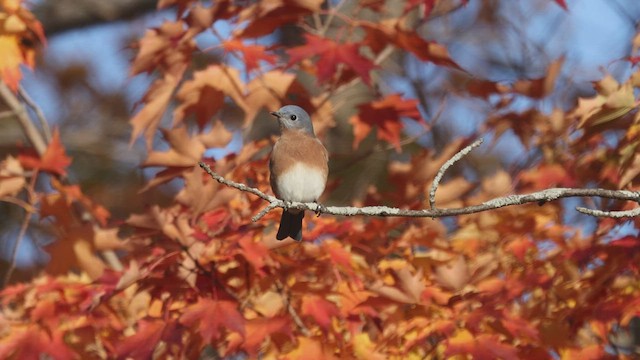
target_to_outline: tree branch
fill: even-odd
[[[466,155],[475,148],[479,146],[483,143],[483,139],[481,138],[471,144],[461,150],[452,157],[452,158],[445,162],[439,170],[434,179],[431,187],[429,200],[431,209],[436,209],[435,202],[435,197],[437,189],[442,178],[447,170],[456,162]]]
[[[382,206],[354,207],[349,206],[339,207],[333,206],[320,208],[319,204],[315,203],[286,202],[264,193],[258,189],[226,179],[213,171],[207,164],[199,161],[199,166],[215,180],[224,185],[253,194],[269,202],[268,207],[257,215],[260,215],[276,208],[294,208],[303,210],[320,211],[324,214],[347,216],[367,216],[426,217],[439,218],[470,214],[511,206],[532,203],[542,204],[563,198],[576,197],[593,197],[640,202],[640,193],[626,190],[590,189],[568,188],[552,188],[528,194],[511,195],[493,199],[480,204],[461,208],[445,209],[436,209],[410,210]],[[640,209],[634,213],[628,212],[595,212],[589,209],[577,208],[579,212],[600,217],[625,217],[636,216]],[[256,216],[251,220],[256,221],[263,216]]]
[[[39,2],[34,6],[33,11],[34,14],[42,24],[48,37],[58,33],[82,27],[100,24],[100,23],[131,19],[152,11],[156,9],[157,0],[112,0],[108,1],[96,0],[51,0]]]

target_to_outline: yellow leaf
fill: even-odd
[[[0,56],[0,77],[11,89],[15,91],[21,78],[21,72],[19,66],[24,60],[19,45],[19,38],[15,35],[0,35],[0,52],[3,56]]]
[[[22,167],[17,159],[9,155],[0,165],[0,197],[7,196],[15,196],[24,186],[26,182],[24,176]]]
[[[354,336],[353,340],[353,344],[354,354],[357,359],[368,360],[379,360],[386,359],[386,357],[379,353],[375,351],[375,346],[369,337],[368,333],[361,333]]]
[[[272,291],[267,291],[256,298],[253,305],[253,309],[261,314],[266,317],[270,318],[276,315],[283,309],[284,305],[282,296],[276,292]]]

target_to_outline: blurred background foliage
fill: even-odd
[[[621,81],[630,75],[631,64],[621,59],[629,56],[640,18],[640,3],[634,0],[598,0],[569,2],[567,10],[549,0],[516,1],[504,0],[458,1],[440,1],[427,19],[415,18],[414,25],[424,37],[446,45],[452,57],[465,71],[459,71],[422,62],[405,52],[393,52],[384,58],[379,72],[390,88],[377,90],[386,93],[399,92],[418,99],[423,116],[428,122],[428,130],[407,122],[411,136],[403,144],[406,151],[400,154],[386,144],[369,136],[355,151],[352,146],[353,136],[347,119],[353,115],[354,105],[371,99],[376,94],[364,86],[350,87],[334,98],[336,127],[329,130],[324,139],[332,154],[331,176],[337,180],[328,203],[345,204],[354,200],[365,202],[384,199],[366,199],[371,187],[393,191],[393,185],[385,181],[390,160],[408,161],[412,147],[425,147],[437,154],[459,136],[487,136],[493,150],[473,154],[464,161],[472,166],[451,168],[451,176],[462,174],[478,179],[502,167],[517,172],[544,156],[540,147],[528,147],[507,127],[505,136],[495,136],[483,121],[506,112],[525,114],[531,109],[549,114],[554,108],[569,109],[575,105],[579,96],[595,95],[591,82],[608,74]],[[164,19],[173,17],[173,9],[155,12],[156,2],[147,0],[118,1],[76,0],[32,1],[32,10],[44,26],[49,45],[37,60],[36,71],[25,74],[24,89],[42,109],[48,121],[60,129],[68,153],[74,160],[70,170],[71,182],[78,183],[87,195],[110,210],[114,219],[123,219],[150,204],[168,203],[178,188],[171,184],[139,193],[146,180],[155,173],[153,169],[141,169],[137,166],[146,157],[142,140],[130,144],[130,118],[154,74],[129,78],[128,66],[136,51],[131,45],[151,26],[158,26]],[[505,98],[491,92],[486,81],[510,83],[518,79],[543,77],[558,60],[562,62],[557,72],[556,89],[548,96],[538,98],[516,95],[504,106]],[[19,250],[18,266],[27,278],[33,267],[46,261],[46,255],[37,249],[49,241],[46,222],[34,221],[29,228],[30,235]],[[0,203],[2,238],[1,257],[7,259],[23,212],[6,203]],[[230,147],[237,150],[244,141],[270,136],[278,131],[265,115],[243,134],[238,130]],[[16,122],[2,121],[0,125],[0,156],[15,152],[16,141],[27,142]],[[203,65],[225,56],[215,47],[219,41],[210,36],[198,39],[202,52],[192,61]],[[302,41],[295,26],[287,26],[274,33],[272,41],[299,45]],[[239,114],[229,111],[224,118],[232,130]],[[332,24],[338,32],[343,24],[337,18]],[[376,12],[360,15],[375,21]],[[347,1],[342,8],[347,13],[353,5]],[[222,24],[217,30],[223,36],[228,30]],[[388,11],[401,11],[402,7],[387,6]],[[521,122],[534,121],[523,114]],[[171,124],[170,116],[165,116],[165,125]]]

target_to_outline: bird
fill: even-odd
[[[295,105],[287,105],[270,114],[276,117],[279,123],[281,133],[272,150],[269,163],[270,177],[270,184],[276,197],[286,202],[316,202],[324,191],[328,175],[328,151],[316,136],[310,116],[303,108]],[[302,221],[304,217],[304,210],[284,208],[281,217],[276,239],[280,241],[289,237],[297,241],[302,241]]]

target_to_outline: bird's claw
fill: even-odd
[[[319,203],[317,201],[315,202],[317,206],[315,211],[314,211],[317,217],[319,217],[322,213],[327,211],[327,208],[323,205]]]

